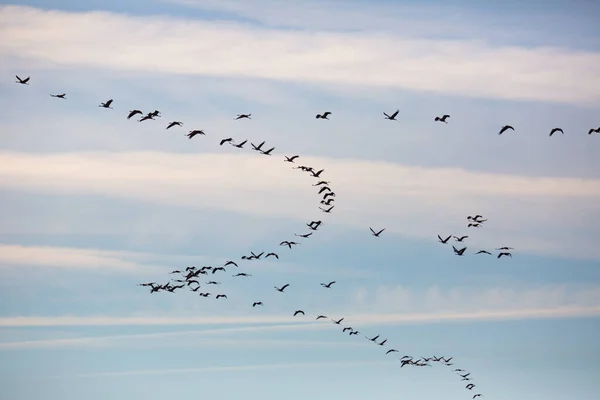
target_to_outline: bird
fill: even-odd
[[[342,318],[337,321],[332,319],[333,323],[338,325],[342,324],[340,323],[345,319],[343,318]]]
[[[295,311],[293,316],[297,316],[299,314],[305,315],[304,311],[300,310],[297,310]]]
[[[225,138],[227,139],[222,139],[220,142],[221,147],[224,143],[229,142],[230,142],[234,139],[232,138]]]
[[[336,284],[336,281],[332,281],[327,284],[321,283],[321,287],[322,285],[325,288],[329,288],[327,289],[331,288],[331,287],[335,282]]]
[[[242,149],[240,148],[243,148],[244,144],[247,143],[248,140],[244,140],[244,141],[238,144],[233,144],[231,141],[232,146]]]
[[[477,394],[473,395],[472,399],[474,399],[478,397],[480,397],[483,395],[481,394]]]
[[[512,250],[515,248],[509,247],[504,246],[504,247],[497,248],[496,250]]]
[[[263,303],[261,302],[254,302],[252,306],[253,307],[259,306],[263,306]]]
[[[474,254],[486,254],[491,255],[491,253],[485,250],[481,250],[476,253]]]
[[[595,132],[596,133],[600,133],[600,127],[599,127],[595,129],[593,129],[593,128],[588,131],[588,135],[590,135]]]
[[[322,114],[318,114],[316,115],[316,119],[328,119],[328,116],[331,115],[331,112],[327,111]]]
[[[387,351],[386,354],[386,355],[394,352],[398,352],[399,351],[395,349],[391,349]]]
[[[476,388],[476,385],[471,383],[465,386],[465,388],[469,390],[472,390],[475,386]]]
[[[481,227],[481,223],[469,223],[467,227],[474,227],[478,228]]]
[[[299,237],[306,238],[310,237],[310,236],[314,233],[310,232],[306,234],[294,234],[294,235]]]
[[[327,213],[331,213],[332,209],[336,206],[331,205],[333,206],[331,206],[327,209],[325,209],[321,207],[319,207],[323,212]]]
[[[438,238],[440,243],[446,244],[451,237],[453,236],[451,235],[446,238],[447,239],[442,239],[440,235],[438,233]]]
[[[324,169],[322,169],[316,172],[312,171],[311,172],[312,176],[318,178],[319,178],[321,173],[324,172]]]
[[[113,99],[109,99],[109,100],[105,102],[100,104],[99,107],[106,108],[110,108],[112,109],[111,105],[113,101]]]
[[[272,147],[271,149],[264,151],[260,150],[260,152],[261,154],[270,156],[272,154],[270,154],[275,148],[276,147]]]
[[[458,236],[453,236],[457,242],[461,242],[465,239],[469,237],[468,236],[456,237]]]
[[[391,116],[383,112],[383,114],[385,117],[385,119],[392,120],[396,120],[396,116],[398,115],[399,111],[400,110],[396,110]]]
[[[127,117],[128,120],[132,118],[134,116],[138,114],[143,114],[141,110],[135,109],[130,111]]]
[[[236,118],[235,119],[235,120],[244,119],[242,118],[251,119],[251,114],[238,114]]]
[[[498,134],[499,135],[500,135],[506,131],[509,130],[509,129],[514,131],[514,128],[513,127],[509,125],[506,125],[502,127]]]
[[[373,342],[377,342],[376,341],[379,337],[381,335],[378,335],[372,338],[368,338],[367,336],[367,339]]]
[[[296,245],[300,243],[295,242],[291,241],[293,242],[288,241],[284,241],[280,243],[280,246],[288,246],[291,250],[292,246],[292,245]]]
[[[564,131],[560,128],[553,128],[550,133],[549,136],[551,136],[555,133],[560,132],[562,134],[564,134]]]
[[[460,250],[456,249],[457,248],[453,246],[454,253],[459,256],[463,256],[464,253],[467,248],[468,247],[465,247],[461,249]]]
[[[446,119],[450,117],[450,115],[444,115],[441,117],[435,117],[435,121],[439,121],[442,122],[447,123]]]
[[[343,334],[344,333],[349,330],[351,331],[354,329],[351,327],[346,327],[342,329]]]
[[[154,119],[154,115],[150,113],[149,114],[145,116],[138,120],[138,122],[142,122],[148,120],[152,120]]]
[[[220,282],[213,281],[209,281],[205,283],[208,285],[220,285]]]
[[[377,344],[381,346],[384,346],[387,341],[387,339],[383,340],[382,342],[378,343]]]
[[[228,261],[224,264],[224,266],[233,265],[236,267],[238,267],[237,263],[236,263],[233,261],[230,260]]]
[[[295,155],[291,157],[285,156],[285,160],[283,161],[293,163],[295,159],[299,157],[298,155]]]
[[[378,237],[379,237],[381,233],[386,229],[384,228],[379,231],[380,232],[375,232],[371,227],[369,228],[372,233],[373,236]]]
[[[226,298],[228,297],[224,294],[217,294],[216,299],[222,298]]]
[[[17,79],[18,80],[14,82],[17,83],[26,85],[30,85],[28,83],[30,79],[30,76],[24,79],[22,79],[17,75],[15,75]]]
[[[232,276],[235,277],[240,276],[244,277],[248,277],[252,276],[252,275],[245,273],[238,273],[235,275]]]
[[[277,259],[279,259],[279,256],[275,253],[271,252],[265,255],[265,259],[271,256],[273,256]]]
[[[50,94],[50,96],[55,98],[66,99],[66,94],[64,93],[60,94]]]
[[[498,254],[497,258],[499,259],[503,256],[508,256],[512,258],[512,254],[508,252],[502,252]]]
[[[278,291],[282,293],[283,293],[285,289],[289,286],[289,284],[285,284],[285,285],[280,288],[279,288],[275,286],[274,288]]]
[[[320,316],[317,316],[316,320],[323,319],[327,319],[327,317],[323,315],[318,315]]]
[[[311,185],[314,186],[327,185],[331,182],[325,181],[319,181],[318,183]]]
[[[252,142],[251,144],[254,150],[259,151],[260,151],[262,147],[265,143],[265,141],[264,141],[258,145],[259,146],[253,144]]]
[[[191,130],[186,136],[190,139],[197,135],[205,135],[204,131],[202,130]]]
[[[175,126],[182,126],[183,124],[182,122],[178,121],[173,121],[169,123],[166,129],[169,129]]]

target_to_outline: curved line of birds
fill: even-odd
[[[186,287],[192,292],[196,292],[200,297],[209,298],[213,293],[200,291],[202,286],[198,280],[201,275],[212,276],[221,271],[225,272],[231,266],[239,268],[239,264],[232,260],[228,260],[221,267],[203,266],[199,268],[192,266],[170,272],[171,275],[178,274],[178,278],[163,284],[155,282],[142,283],[138,286],[150,287],[150,294],[162,291],[173,293]],[[324,169],[317,170],[309,166],[299,165],[293,168],[298,169],[309,174],[319,181],[311,186],[318,188],[318,194],[322,196],[319,207],[322,212],[329,214],[334,209],[335,193],[330,187],[330,181],[320,180]],[[452,366],[453,357],[436,356],[415,358],[408,355],[399,358],[401,368],[405,366],[425,367],[432,366],[431,362],[440,363],[448,367]],[[316,320],[330,320],[335,325],[341,326],[341,332],[353,337],[362,333],[350,326],[341,325],[345,318],[334,319],[321,314],[316,316]],[[250,254],[241,256],[240,260],[247,261],[266,259],[271,257],[279,260],[279,255],[272,251],[267,252],[262,250],[255,252],[250,250]],[[141,110],[135,109],[129,112],[127,116],[128,121],[136,115],[142,116],[138,121],[142,122],[162,117],[161,112],[157,110],[144,114]],[[301,234],[293,233],[297,238],[308,239],[324,223],[320,220],[305,223],[310,232]],[[258,144],[250,143],[252,149],[262,155],[271,156],[276,147],[264,149],[265,141]],[[479,215],[467,217],[468,223],[467,227],[479,228],[488,220]],[[236,143],[233,138],[229,137],[219,141],[220,147],[227,143],[233,147],[241,149],[247,144],[248,140]],[[452,237],[457,242],[462,242],[467,239],[468,235],[458,236],[450,235],[444,239],[438,233],[438,241],[446,245]],[[463,381],[472,381],[471,373],[459,368],[453,370]],[[509,251],[513,248],[505,246],[495,249],[499,251],[497,258],[504,256],[513,257]],[[483,395],[472,390],[477,386],[470,382],[464,387],[472,394],[472,400]],[[386,345],[387,338],[377,342],[381,335],[370,337],[364,336],[370,341],[382,347]],[[278,245],[291,249],[301,243],[295,241],[285,240]],[[203,130],[191,130],[186,136],[191,139],[198,135],[206,135]],[[112,109],[113,99],[109,99],[97,106],[106,109]],[[386,120],[396,121],[399,110],[391,114],[383,113]],[[284,156],[284,162],[295,164],[298,155]],[[375,230],[369,227],[372,236],[379,238],[386,228]],[[182,127],[184,122],[178,121],[170,121],[167,126],[167,130],[177,126]],[[274,289],[283,294],[291,284],[287,283],[279,287],[274,285]],[[316,119],[328,119],[332,113],[328,111],[316,115]],[[251,119],[252,114],[237,114],[234,120]],[[29,85],[30,77],[23,79],[16,75],[18,84]],[[458,249],[452,245],[455,255],[463,256],[467,248]],[[448,123],[449,114],[441,117],[435,117],[435,121]],[[500,135],[508,130],[515,130],[512,126],[507,125],[502,127],[498,134]],[[52,98],[66,99],[66,93],[50,94]],[[243,272],[238,272],[231,277],[250,277],[253,275]],[[336,281],[320,284],[324,289],[331,289]],[[215,280],[208,280],[204,285],[217,286],[222,284]],[[387,355],[399,352],[397,349],[388,347],[385,353]],[[223,293],[217,293],[214,299],[227,299],[227,295]],[[263,306],[263,301],[256,301],[251,304],[253,308]],[[297,309],[292,316],[306,315],[303,310]],[[555,128],[550,132],[550,136],[557,132],[564,133],[561,128]],[[474,254],[492,254],[488,250],[481,250]],[[590,136],[593,132],[600,133],[600,127],[589,131]]]

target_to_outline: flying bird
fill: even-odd
[[[332,281],[327,284],[321,283],[321,287],[322,285],[325,288],[329,288],[327,289],[331,288],[331,287],[335,282],[336,284],[336,281]]]
[[[14,82],[17,83],[26,85],[28,85],[29,79],[30,81],[30,76],[24,79],[22,79],[17,75],[15,75],[17,79],[18,80]]]
[[[109,109],[108,108],[112,109],[111,105],[113,101],[113,99],[109,99],[109,100],[105,102],[100,104],[99,107],[105,108]]]
[[[328,119],[328,116],[331,115],[331,112],[328,111],[322,114],[318,114],[316,115],[316,119]]]
[[[178,121],[173,121],[169,123],[166,129],[169,129],[175,126],[182,126],[183,124],[182,122]]]
[[[227,139],[222,139],[220,142],[221,147],[224,143],[229,142],[230,142],[234,139],[232,138],[225,138]]]
[[[317,316],[316,320],[323,319],[327,319],[327,317],[323,315],[318,315],[320,316]]]
[[[295,311],[293,316],[296,316],[300,314],[305,315],[304,311],[300,310],[296,310],[298,311]]]
[[[142,115],[143,114],[141,110],[135,109],[130,111],[127,117],[128,120],[132,118],[134,116],[138,114]]]
[[[509,125],[506,125],[502,127],[498,134],[499,135],[500,135],[508,130],[509,130],[509,129],[514,131],[514,128],[513,127]]]
[[[372,233],[373,236],[378,237],[379,237],[381,233],[386,229],[384,228],[379,231],[380,232],[375,232],[371,227],[369,228]]]
[[[186,136],[190,139],[197,135],[205,135],[204,131],[202,130],[191,130]]]
[[[285,156],[285,160],[283,161],[293,163],[295,159],[296,159],[300,156],[297,155],[295,155],[291,157]]]
[[[263,306],[263,303],[261,302],[254,302],[252,306],[253,307],[259,306]]]
[[[438,233],[438,238],[440,243],[446,244],[452,236],[453,235],[448,236],[446,239],[442,239],[440,235]]]
[[[588,131],[588,135],[590,135],[595,132],[596,133],[600,133],[600,127],[599,127],[595,129],[593,129],[593,128]]]
[[[235,120],[244,119],[242,118],[251,119],[251,114],[238,114],[236,118],[235,119]]]
[[[391,349],[387,351],[386,354],[386,355],[391,353],[393,352],[397,352],[399,351],[395,349]]]
[[[475,252],[476,256],[478,254],[486,254],[491,255],[491,253],[485,250],[482,250],[478,251],[476,254]]]
[[[496,250],[512,250],[515,248],[509,247],[504,246],[504,247],[497,248]]]
[[[442,122],[447,123],[447,119],[448,117],[449,119],[450,115],[444,115],[441,117],[435,117],[435,121],[439,121]]]
[[[499,259],[503,256],[507,256],[512,258],[512,254],[508,252],[502,252],[498,254],[497,258]]]
[[[289,284],[285,284],[285,285],[280,288],[279,288],[275,286],[274,288],[278,291],[282,293],[283,293],[285,289],[289,286]]]
[[[399,111],[400,110],[396,110],[391,116],[383,112],[383,114],[385,117],[385,119],[392,120],[396,121],[396,116],[398,115]]]
[[[332,319],[333,323],[338,325],[342,324],[340,323],[345,319],[343,318],[342,318],[337,321]]]
[[[244,144],[247,143],[248,140],[244,140],[244,141],[238,144],[233,144],[231,141],[232,146],[242,149],[240,148],[243,148]]]
[[[549,136],[551,137],[554,133],[561,132],[559,133],[564,134],[564,131],[560,128],[553,128],[550,133]]]
[[[226,298],[228,297],[224,294],[217,294],[216,299],[222,298]]]
[[[467,248],[468,247],[465,247],[461,249],[460,250],[456,249],[457,248],[453,246],[454,253],[459,256],[463,256],[464,253]]]
[[[50,94],[50,96],[55,98],[66,99],[66,94],[64,93],[60,94]]]
[[[336,206],[333,205],[331,206],[327,209],[325,209],[321,207],[319,207],[323,212],[327,213],[331,213],[332,209]]]
[[[260,150],[261,154],[269,156],[272,154],[270,154],[275,148],[276,147],[272,147],[271,149],[264,151]]]
[[[453,236],[457,242],[461,242],[465,239],[469,237],[468,236],[456,237],[458,236]]]
[[[225,267],[229,265],[235,265],[233,266],[238,267],[237,263],[236,263],[233,261],[230,260],[228,261],[224,264]]]

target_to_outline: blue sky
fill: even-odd
[[[597,245],[600,196],[599,134],[587,135],[588,129],[599,127],[600,33],[593,19],[600,10],[597,2],[535,1],[484,2],[306,1],[290,3],[192,0],[53,2],[39,0],[0,6],[0,38],[0,89],[0,397],[15,399],[132,399],[213,397],[218,399],[397,398],[399,394],[424,399],[472,399],[464,383],[446,366],[399,368],[399,356],[454,356],[453,367],[468,370],[484,399],[586,398],[599,391],[600,251]],[[202,299],[190,292],[150,294],[137,283],[168,280],[168,271],[192,265],[218,265],[252,251],[277,251],[281,260],[240,262],[239,270],[253,275],[246,279],[232,278],[235,268],[214,277],[228,300]],[[292,154],[301,155],[297,163],[321,168],[337,195],[333,214],[319,212],[315,180],[280,161]],[[360,335],[351,338],[330,322],[316,323],[317,313],[340,319],[365,335],[379,335],[400,352],[390,355]],[[275,145],[273,158],[218,144],[225,137]],[[438,244],[437,235],[468,235],[466,257],[455,257],[449,245]],[[140,123],[125,117],[134,108],[163,111],[161,120]],[[473,255],[477,250],[514,246],[513,259]],[[308,240],[293,235],[307,233],[305,223],[320,218],[325,224]],[[478,213],[489,219],[481,229],[467,228],[465,217]],[[15,85],[13,75],[31,76],[30,86]],[[382,113],[400,110],[398,122],[384,121]],[[282,239],[302,242],[292,250],[277,246]],[[187,140],[186,132],[203,128],[207,135]],[[379,239],[370,236],[369,227],[386,229]],[[451,114],[448,125],[433,121],[434,116]],[[315,120],[314,115],[331,110],[330,121]],[[252,120],[233,121],[238,113],[252,113]],[[184,121],[184,127],[163,129],[172,120]],[[96,107],[113,97],[113,111]],[[547,136],[553,127],[563,127],[565,135]],[[507,123],[516,128],[498,137],[497,132]],[[65,92],[68,100],[53,99],[48,94]],[[306,311],[306,317],[291,317],[297,308]],[[283,295],[272,287],[291,284]],[[330,291],[318,284],[336,280]]]

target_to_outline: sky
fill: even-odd
[[[600,133],[587,133],[600,126],[600,31],[596,22],[600,4],[592,0],[475,2],[405,1],[144,0],[120,1],[34,0],[0,4],[0,397],[10,399],[195,399],[201,396],[223,399],[377,398],[468,399],[480,392],[485,400],[590,398],[600,390],[600,246]],[[229,259],[239,264],[202,279],[201,288],[213,294],[207,299],[187,290],[150,294],[143,282],[167,283],[173,269],[222,265]],[[293,166],[313,166],[336,194],[331,214],[320,212],[317,179]],[[451,366],[399,367],[403,355],[453,357]],[[275,147],[271,157],[218,142],[225,138]],[[162,117],[142,123],[125,118],[132,109],[162,111]],[[240,260],[251,252],[276,252],[281,259]],[[469,371],[476,387],[469,391],[453,369]],[[309,233],[306,223],[321,219],[324,224],[307,239],[293,235]],[[466,216],[480,214],[487,220],[480,228],[468,227]],[[469,236],[462,242],[439,243],[438,236]],[[500,246],[513,247],[512,257],[496,258]],[[451,245],[468,247],[463,257],[454,255]],[[377,335],[388,342],[380,347],[366,339]],[[15,75],[31,78],[28,85],[15,84]],[[196,128],[206,132],[190,140],[185,135]],[[340,330],[348,326],[362,333],[352,337]],[[301,243],[289,249],[278,244],[285,240]],[[294,164],[283,162],[285,156],[300,155]],[[165,129],[170,121],[182,121],[184,126]],[[398,109],[397,122],[383,118]],[[97,107],[112,98],[112,110]],[[251,119],[234,120],[241,113],[251,113]],[[329,121],[314,117],[330,110]],[[449,114],[447,125],[433,118]],[[369,228],[386,231],[375,238]],[[515,128],[498,135],[504,124]],[[66,92],[66,100],[49,97]],[[283,294],[273,289],[290,284]],[[329,290],[319,284],[335,281]],[[240,271],[251,277],[231,277]]]

